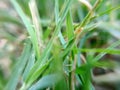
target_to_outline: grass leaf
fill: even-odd
[[[28,89],[28,90],[32,90],[43,89],[49,87],[51,87],[56,84],[59,79],[58,75],[59,76],[60,75],[54,74],[50,74],[52,75],[48,75],[43,77],[37,82]],[[56,79],[55,80],[55,78],[56,78]]]
[[[69,11],[66,17],[66,26],[68,39],[69,41],[74,35],[74,29],[73,25],[72,18],[70,10]]]
[[[101,53],[114,54],[120,54],[120,50],[116,49],[106,49],[96,48],[90,49],[84,48],[86,49],[83,48],[81,49],[76,49],[77,51],[84,52],[94,52]]]
[[[55,0],[55,18],[56,26],[58,23],[60,18],[59,17],[59,0]],[[63,47],[65,47],[65,45],[66,41],[65,41],[63,36],[61,32],[61,30],[59,30],[59,34],[58,34],[61,44],[62,42]]]
[[[25,70],[23,74],[23,79],[25,82],[26,77],[27,79],[28,74],[33,66],[35,62],[35,54],[32,50],[29,58],[29,59],[25,68]]]
[[[21,7],[20,6],[17,2],[16,0],[11,0],[11,1],[15,8],[22,20],[30,36],[30,38],[32,42],[34,48],[38,59],[40,58],[40,54],[38,45],[37,36],[34,30],[32,25],[28,19],[28,18],[25,14]]]
[[[101,14],[98,14],[99,17],[105,15],[105,14],[109,14],[111,12],[115,10],[120,9],[120,6],[116,6],[118,7],[114,7],[110,9],[100,13]]]
[[[120,46],[120,40],[119,40],[115,42],[106,49],[109,49],[107,50],[112,49],[118,46],[119,44]],[[93,61],[97,61],[101,58],[107,53],[105,52],[102,53],[96,56],[93,60]]]

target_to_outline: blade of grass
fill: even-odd
[[[110,62],[106,61],[97,61],[99,62],[95,62],[93,65],[93,67],[99,67],[101,68],[104,67],[102,68],[106,67],[112,69],[117,66],[118,66],[116,61],[108,61]]]
[[[112,49],[118,46],[119,44],[120,46],[120,40],[119,40],[115,42],[106,49],[109,49],[107,50]],[[105,52],[102,53],[96,56],[93,60],[93,61],[97,61],[101,58],[107,53]]]
[[[43,42],[42,37],[43,39],[42,33],[43,35],[41,24],[40,22],[39,24],[40,20],[40,15],[38,13],[37,7],[36,0],[30,0],[29,4],[30,12],[31,10],[32,19],[35,30],[35,32],[37,36],[38,42],[40,49],[42,49],[43,45]],[[41,50],[41,51],[42,51],[43,50]]]
[[[40,57],[40,55],[38,43],[35,31],[34,30],[32,25],[28,19],[28,18],[23,11],[20,6],[17,2],[16,0],[11,0],[11,2],[15,8],[22,20],[24,24],[27,29],[28,33],[29,33],[30,37],[31,40],[36,53],[37,59],[41,58]]]
[[[114,7],[110,9],[105,11],[98,14],[98,17],[102,16],[111,12],[115,10],[120,9],[120,6],[116,6],[118,7]]]
[[[22,73],[27,61],[29,56],[30,56],[31,48],[31,44],[29,43],[28,42],[26,46],[25,46],[21,56],[18,60],[18,61],[13,69],[12,75],[5,89],[6,90],[16,90],[16,88],[19,78]]]
[[[35,55],[34,51],[31,51],[31,53],[29,59],[27,63],[27,67],[26,65],[25,70],[23,74],[23,81],[25,81],[25,79],[26,79],[28,74],[33,66],[35,62]]]
[[[66,20],[66,25],[67,33],[68,41],[72,39],[74,36],[74,29],[73,25],[71,12],[69,8],[69,12],[67,13]],[[70,72],[69,73],[69,90],[74,90],[74,71]],[[72,64],[70,60],[69,59],[68,64]],[[68,50],[72,51],[71,50],[70,48],[67,48],[66,51]],[[69,67],[69,71],[70,70],[73,68]],[[72,55],[73,57],[74,59],[74,55]],[[70,59],[69,56],[68,58]],[[72,47],[71,45],[70,47]],[[74,39],[73,38],[73,40],[74,40]]]
[[[84,77],[85,82],[82,89],[85,90],[94,90],[92,86],[91,77],[91,71],[92,70],[88,69],[87,70],[83,77]],[[88,66],[88,68],[89,68],[89,67]]]
[[[28,90],[32,90],[43,89],[49,87],[51,87],[57,83],[60,77],[57,77],[60,75],[54,74],[50,74],[52,75],[48,75],[43,77],[37,82],[31,86]],[[56,79],[55,80],[55,78],[56,78]]]
[[[101,53],[114,54],[120,54],[120,50],[116,49],[104,49],[98,48],[100,49],[97,48],[93,49],[95,48],[91,49],[85,49],[87,48],[83,49],[84,48],[80,49],[76,49],[76,51],[85,52],[94,52]]]
[[[55,0],[55,18],[56,26],[59,20],[59,0]]]
[[[69,41],[73,36],[74,38],[74,29],[72,19],[71,12],[70,9],[66,17],[66,26],[68,39]]]
[[[56,26],[58,24],[59,20],[59,0],[55,0],[55,18]],[[58,34],[61,44],[62,42],[63,47],[65,47],[65,45],[66,41],[65,41],[63,36],[61,32],[61,30],[59,30],[59,34]]]

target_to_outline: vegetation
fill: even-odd
[[[1,48],[0,55],[0,90],[105,90],[119,90],[120,88],[119,84],[120,80],[119,78],[120,74],[119,68],[120,49],[119,51],[120,39],[120,29],[119,25],[120,21],[120,5],[119,0],[9,0],[1,1],[7,6],[3,9],[4,5],[0,10],[0,37],[1,41],[0,50]]]

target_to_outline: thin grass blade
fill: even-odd
[[[57,77],[60,75],[54,74],[50,75],[48,75],[41,78],[38,82],[31,86],[28,90],[32,90],[43,89],[49,87],[51,87],[57,83],[60,77]],[[56,78],[56,79],[55,80],[55,78]]]
[[[31,51],[31,53],[29,59],[25,68],[25,70],[23,74],[23,81],[25,81],[26,77],[27,79],[28,74],[33,66],[35,62],[35,55],[34,51]]]
[[[32,25],[28,19],[28,18],[25,14],[21,7],[20,6],[17,2],[16,0],[11,0],[11,2],[15,8],[22,20],[30,36],[30,38],[31,40],[36,53],[37,58],[39,59],[40,57],[40,53],[37,39],[37,36],[34,30]]]
[[[36,70],[37,72],[36,67],[38,70],[40,66],[41,67],[46,61],[49,55],[51,48],[52,50],[53,43],[55,39],[55,38],[58,34],[63,21],[64,21],[66,15],[71,5],[73,0],[68,0],[65,6],[63,11],[62,12],[62,16],[61,14],[60,19],[57,26],[56,25],[55,32],[54,31],[53,35],[51,39],[47,45],[41,57],[35,64],[30,72],[29,76],[33,76],[32,75]]]

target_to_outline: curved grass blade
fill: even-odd
[[[54,74],[50,75],[48,75],[41,78],[38,82],[31,86],[28,90],[32,90],[43,89],[49,87],[51,87],[57,83],[60,77],[57,77],[60,75]]]

